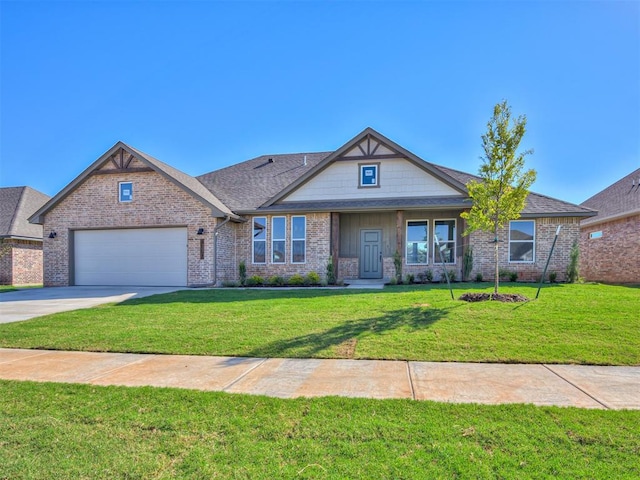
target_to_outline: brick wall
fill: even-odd
[[[582,226],[580,236],[580,276],[590,281],[597,281],[611,283],[640,283],[640,214],[594,225]],[[598,238],[589,238],[592,232],[602,232],[602,236]]]
[[[5,285],[34,285],[43,283],[43,261],[42,242],[16,239],[3,239],[0,245],[0,284]]]
[[[509,262],[508,227],[504,228],[499,234],[499,268],[511,271],[518,271],[518,281],[539,281],[545,266],[555,235],[558,224],[562,226],[547,273],[552,272],[557,272],[557,281],[564,281],[566,277],[566,272],[569,262],[570,251],[574,241],[578,241],[579,235],[579,218],[568,217],[560,218],[535,218],[535,258],[533,263],[525,263]],[[473,247],[473,267],[470,279],[474,279],[476,273],[481,273],[484,280],[494,280],[495,274],[495,268],[493,235],[487,232],[477,231],[469,235],[469,242]]]
[[[70,276],[70,240],[72,230],[172,226],[186,226],[188,234],[188,286],[213,284],[213,231],[216,221],[207,207],[180,188],[153,171],[143,173],[105,174],[90,176],[75,190],[46,215],[44,226],[44,286],[69,286]],[[133,202],[121,204],[118,200],[118,182],[133,181]],[[204,259],[200,258],[200,239],[205,240]],[[58,235],[53,239],[48,238],[49,231],[55,231]],[[197,229],[205,228],[205,235],[196,235]]]
[[[233,261],[223,260],[224,266],[220,266],[219,280],[238,280],[238,266],[241,261],[245,261],[247,272],[247,277],[258,275],[266,279],[274,275],[288,277],[296,274],[305,275],[313,271],[319,274],[321,278],[326,279],[326,268],[330,255],[330,238],[331,226],[329,213],[310,213],[306,215],[306,262],[299,264],[291,262],[291,214],[277,214],[286,217],[286,263],[271,263],[271,252],[272,216],[267,216],[266,264],[252,264],[252,233],[253,225],[251,216],[248,222],[233,224],[234,234],[225,229],[225,237],[230,237],[221,242],[225,246],[219,246],[221,256],[233,257]],[[234,238],[233,243],[229,238]]]

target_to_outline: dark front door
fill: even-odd
[[[360,260],[360,278],[367,279],[377,279],[383,277],[382,264],[382,230],[361,230],[361,237]]]

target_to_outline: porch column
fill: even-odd
[[[396,249],[401,255],[404,260],[403,236],[404,224],[404,211],[398,210],[396,213]]]
[[[336,278],[338,278],[339,266],[339,258],[340,244],[339,246],[340,238],[340,214],[336,212],[331,212],[331,253],[333,260]]]

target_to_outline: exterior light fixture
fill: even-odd
[[[49,235],[48,234],[48,238],[52,239],[56,238],[57,234],[55,231],[51,231]]]
[[[204,233],[204,228],[200,227],[202,228],[198,228],[197,233],[197,235],[203,235]]]

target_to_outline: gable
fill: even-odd
[[[466,197],[465,186],[371,129],[367,129],[326,159],[312,174],[305,178],[279,198],[275,199],[278,203],[314,201],[379,199],[394,198]],[[368,174],[371,181],[366,182],[362,179]]]

